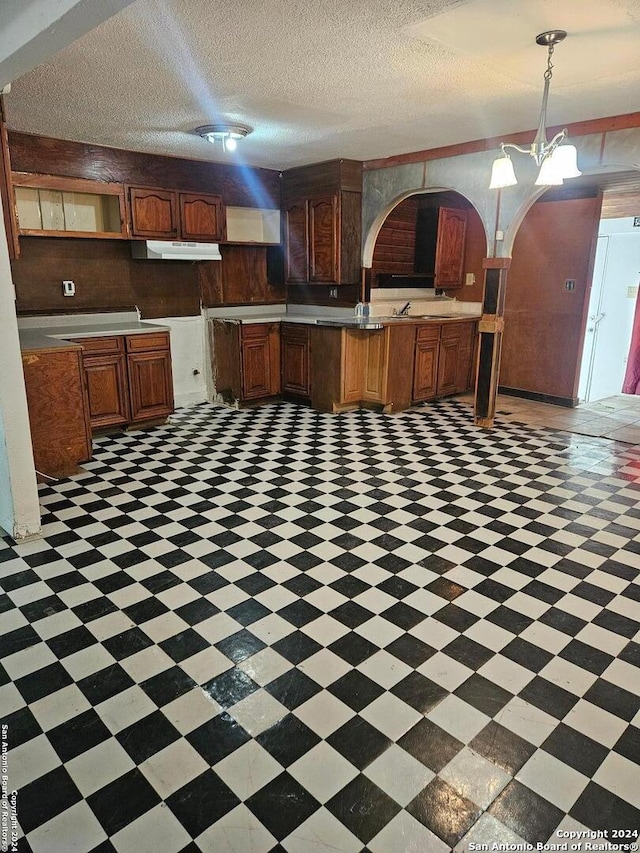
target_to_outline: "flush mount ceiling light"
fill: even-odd
[[[214,145],[217,140],[221,142],[223,151],[235,151],[238,140],[243,139],[252,132],[252,128],[245,125],[237,124],[225,124],[221,123],[201,126],[195,129],[196,133],[209,142]]]
[[[553,66],[552,59],[555,46],[566,38],[567,32],[563,30],[552,30],[539,34],[536,38],[536,44],[548,47],[547,69],[544,74],[544,88],[538,128],[534,140],[528,148],[508,143],[501,143],[502,155],[494,161],[491,174],[490,189],[497,189],[518,184],[511,158],[505,149],[510,148],[531,156],[540,168],[535,184],[539,186],[561,185],[565,179],[582,175],[577,166],[577,152],[574,145],[561,144],[567,137],[567,129],[565,128],[548,141],[546,131],[548,98]]]

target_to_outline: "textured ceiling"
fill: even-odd
[[[324,0],[313,4],[305,0],[139,0],[16,82],[6,100],[9,126],[13,129],[137,150],[212,160],[241,160],[252,165],[281,168],[338,157],[370,159],[528,129],[536,126],[547,54],[533,43],[536,33],[551,27],[567,29],[571,37],[556,49],[549,113],[550,125],[640,110],[640,0],[435,0]],[[193,135],[193,127],[222,118],[239,121],[256,128],[233,156]]]

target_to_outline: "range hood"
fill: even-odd
[[[222,260],[218,244],[175,241],[133,241],[132,246],[132,254],[134,258],[142,259],[199,261],[214,260]]]

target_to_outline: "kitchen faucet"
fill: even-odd
[[[409,301],[397,312],[399,317],[400,316],[407,316],[410,308],[411,308],[411,302]]]

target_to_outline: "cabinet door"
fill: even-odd
[[[438,371],[437,394],[441,396],[453,394],[460,390],[458,384],[458,369],[460,356],[461,340],[459,335],[455,337],[451,336],[443,338],[440,343],[440,349],[438,365]]]
[[[439,288],[447,288],[458,287],[462,285],[467,219],[467,211],[462,209],[440,208],[439,214],[435,274],[435,286]]]
[[[342,382],[340,403],[357,403],[363,399],[363,385],[365,369],[366,349],[366,342],[367,332],[346,329],[342,329],[342,351],[341,372]]]
[[[388,329],[369,332],[366,337],[366,350],[363,399],[369,401],[381,403],[385,401],[387,388],[388,354]]]
[[[309,282],[339,283],[338,255],[339,217],[337,196],[309,200]]]
[[[296,325],[282,324],[281,331],[282,388],[283,392],[304,397],[310,397],[309,328],[303,325]]]
[[[269,324],[250,324],[242,327],[241,357],[242,371],[242,400],[249,400],[279,394],[280,384],[279,345],[277,326]]]
[[[94,429],[126,423],[128,419],[128,401],[125,356],[117,354],[99,356],[85,355],[83,360],[86,379],[89,404],[89,411],[91,428]]]
[[[174,409],[170,351],[133,352],[127,356],[131,418],[132,422],[162,418],[168,416]]]
[[[206,242],[218,242],[224,239],[224,218],[222,200],[219,196],[179,193],[180,211],[181,233],[181,239]]]
[[[285,208],[285,277],[288,282],[308,282],[308,207],[306,201],[296,201]]]
[[[130,192],[130,201],[132,224],[132,235],[140,237],[174,240],[178,238],[178,205],[177,194],[172,191],[131,187]]]
[[[431,399],[437,395],[439,341],[440,325],[431,325],[426,327],[418,327],[416,337],[414,364],[413,391],[413,401],[421,401]]]
[[[91,442],[87,424],[80,349],[45,351],[38,350],[24,351],[22,357],[35,469],[39,472],[52,477],[66,477],[78,472],[78,464],[91,458]]]

